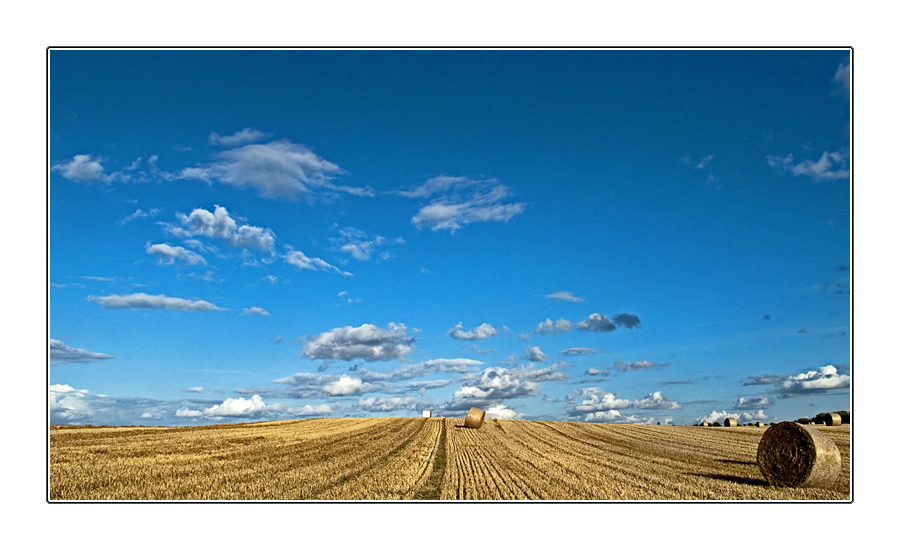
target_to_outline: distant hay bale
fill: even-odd
[[[760,441],[757,452],[757,462],[763,475],[770,484],[777,487],[796,487],[827,488],[833,485],[841,470],[841,455],[835,443],[829,438],[813,428],[792,422],[780,422],[769,427]]]
[[[706,427],[710,426],[709,425],[709,423],[704,421],[704,422],[701,423],[701,426]]]
[[[842,419],[840,413],[828,413],[824,419],[825,425],[832,426],[840,426],[842,423]]]
[[[755,424],[756,427],[764,427],[765,425],[765,423],[761,421],[757,421]]]
[[[483,422],[485,415],[485,411],[480,409],[476,407],[469,408],[469,410],[465,418],[464,425],[467,428],[471,428],[476,429],[480,428]]]
[[[429,410],[424,410],[422,413],[422,417],[425,418],[431,418],[431,411]]]
[[[738,421],[734,418],[726,418],[724,421],[724,426],[727,427],[734,427],[738,426]]]

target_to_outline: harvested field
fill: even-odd
[[[105,428],[51,426],[49,438],[49,500],[629,500],[850,500],[850,425],[815,427],[837,445],[842,457],[841,472],[835,484],[829,489],[771,487],[756,464],[757,445],[768,427],[715,428],[505,420],[486,422],[477,430],[464,428],[464,419],[412,418],[372,418],[364,419],[317,419],[179,428]]]

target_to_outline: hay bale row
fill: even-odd
[[[480,428],[484,420],[485,415],[485,411],[476,407],[473,407],[469,409],[465,418],[464,425],[467,428],[477,429]]]
[[[841,455],[835,443],[829,438],[813,428],[793,422],[780,422],[768,428],[760,441],[757,452],[757,462],[763,475],[771,485],[779,487],[799,487],[828,488],[836,481],[841,469]]]

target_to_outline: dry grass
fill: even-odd
[[[742,427],[726,430],[673,426],[617,425],[503,420],[484,423],[479,430],[463,429],[463,419],[375,418],[367,419],[320,419],[182,428],[89,428],[51,427],[49,494],[51,500],[358,500],[426,499],[529,500],[848,500],[850,496],[850,426],[816,427],[836,444],[842,455],[841,475],[830,489],[778,488],[768,485],[756,463],[757,445],[768,428]]]

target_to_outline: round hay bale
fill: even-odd
[[[724,421],[724,426],[727,427],[734,427],[738,426],[738,421],[734,418],[726,418]]]
[[[425,418],[431,418],[432,415],[430,410],[424,410],[422,413],[422,417]]]
[[[827,488],[833,485],[841,470],[841,455],[836,445],[831,439],[814,429],[803,425],[788,421],[775,424],[767,429],[759,443],[757,453],[757,462],[763,475],[770,484],[777,487],[800,487]]]
[[[480,409],[476,407],[469,408],[469,410],[465,418],[464,425],[467,428],[471,428],[476,429],[480,428],[483,422],[485,415],[485,411]]]
[[[829,413],[824,419],[825,425],[832,426],[840,426],[842,423],[842,419],[840,413]]]
[[[764,427],[765,425],[765,423],[761,421],[757,421],[755,424],[756,427]]]
[[[704,427],[708,427],[709,425],[709,423],[704,421],[704,422],[701,423],[701,426]]]

